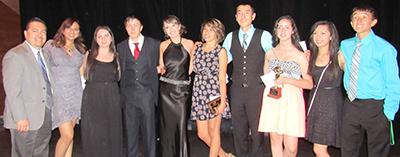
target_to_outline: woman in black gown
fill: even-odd
[[[163,157],[185,157],[189,156],[187,140],[187,132],[186,134],[189,106],[188,101],[190,97],[189,95],[190,83],[189,75],[191,72],[191,60],[192,56],[191,54],[193,47],[193,41],[180,37],[185,32],[185,28],[177,17],[173,15],[168,15],[163,21],[163,28],[167,39],[160,44],[160,64],[157,70],[161,73],[160,82],[160,98],[159,107],[160,125],[159,129],[160,135],[160,155]]]
[[[122,157],[122,122],[119,89],[117,82],[120,76],[118,58],[115,47],[113,35],[108,26],[98,26],[95,31],[91,50],[88,55],[84,74],[86,80],[86,86],[84,90],[82,104],[82,117],[81,128],[82,144],[83,148],[82,152],[84,157]]]

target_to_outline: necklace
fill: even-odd
[[[65,45],[64,47],[63,47],[65,51],[66,51],[68,55],[72,55],[73,49],[74,49],[74,45],[70,46]]]

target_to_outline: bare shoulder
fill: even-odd
[[[271,59],[274,55],[274,51],[272,47],[271,49],[266,52],[265,56],[269,59]]]
[[[170,40],[165,40],[161,42],[160,45],[160,51],[163,52],[171,42]]]
[[[221,46],[221,50],[219,51],[223,52],[226,52],[226,49],[225,48]]]
[[[194,46],[194,42],[192,40],[184,38],[183,37],[181,42],[185,49],[189,52],[191,52]]]
[[[184,38],[182,38],[182,44],[186,47],[193,47],[194,43],[192,40]]]
[[[222,56],[227,56],[227,52],[225,48],[223,47],[221,47],[219,54],[219,56],[224,55]]]
[[[306,53],[305,53],[301,51],[298,50],[294,52],[295,56],[294,55],[294,60],[299,63],[303,63],[308,62]]]
[[[161,42],[160,45],[161,46],[166,46],[172,41],[168,40],[165,40]]]

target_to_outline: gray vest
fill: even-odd
[[[263,85],[260,77],[263,73],[263,68],[265,53],[261,45],[261,37],[264,30],[256,29],[248,46],[246,52],[244,52],[239,40],[238,35],[238,30],[232,33],[232,40],[230,52],[232,53],[233,60],[232,61],[233,66],[232,73],[232,85],[234,86],[251,87],[255,87]]]
[[[149,66],[145,63],[146,57],[144,56],[140,57],[136,60],[134,60],[133,54],[129,53],[128,53],[126,57],[125,73],[124,86],[128,90],[135,90],[139,88],[143,88],[141,84],[150,84],[146,82],[153,80],[149,78],[149,72],[145,71],[148,69],[145,67]],[[145,54],[140,54],[143,55]]]

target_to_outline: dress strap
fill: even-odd
[[[173,45],[174,44],[180,45],[182,41],[182,37],[180,37],[180,41],[178,43],[174,43],[170,37],[169,39]]]
[[[317,84],[315,88],[315,90],[311,99],[310,103],[307,113],[307,116],[311,110],[311,108],[312,108],[315,97],[319,88],[319,86],[324,75],[324,74],[328,67],[331,63],[331,61],[329,61],[329,62],[325,67],[322,72]]]

